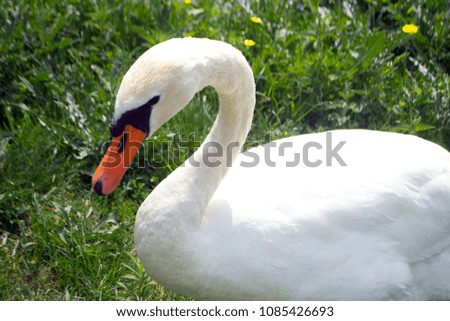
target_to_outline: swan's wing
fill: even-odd
[[[307,233],[312,230],[311,239],[321,234],[326,237],[335,232],[371,234],[378,238],[399,244],[397,250],[411,262],[418,262],[440,252],[450,244],[450,154],[442,147],[414,136],[362,130],[344,130],[325,133],[297,136],[280,140],[273,144],[254,148],[240,155],[212,199],[211,204],[224,203],[231,210],[234,224],[245,222],[262,226],[290,226]]]

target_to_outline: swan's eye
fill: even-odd
[[[137,108],[128,111],[123,114],[117,121],[113,121],[110,126],[110,131],[112,136],[116,137],[122,134],[124,130],[126,125],[132,125],[136,128],[141,130],[146,133],[149,133],[149,120],[151,112],[153,106],[158,103],[160,99],[160,95],[156,95],[143,105]]]
[[[158,103],[160,99],[160,95],[157,95],[155,96],[149,100],[147,104],[152,105],[152,106]]]

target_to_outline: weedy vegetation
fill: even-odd
[[[0,11],[0,269],[0,300],[188,300],[158,285],[145,273],[134,252],[133,229],[135,214],[140,204],[156,185],[186,158],[196,143],[189,143],[180,158],[168,153],[169,144],[177,146],[194,132],[200,141],[209,130],[217,111],[217,96],[213,90],[207,89],[198,94],[187,108],[169,122],[147,141],[146,156],[142,152],[115,193],[105,198],[94,194],[90,185],[91,176],[110,140],[108,127],[112,114],[116,91],[123,75],[136,58],[152,45],[174,37],[194,36],[225,40],[243,51],[253,69],[257,86],[257,107],[248,147],[281,137],[341,128],[364,128],[415,134],[450,148],[450,9],[447,2],[436,0],[393,1],[381,0],[356,0],[296,1],[292,0],[226,1],[200,0],[186,1],[125,1],[119,0],[51,1],[1,0]],[[140,169],[136,164],[145,157],[150,160],[149,166]],[[401,30],[407,23],[419,27],[416,33],[413,28]]]

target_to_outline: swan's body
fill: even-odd
[[[197,91],[208,85],[215,86],[221,102],[218,117],[204,143],[191,158],[156,187],[139,208],[135,228],[135,242],[138,255],[148,273],[156,280],[180,293],[201,299],[259,300],[414,299],[450,299],[450,153],[437,145],[413,136],[364,130],[345,130],[292,137],[276,142],[266,163],[268,147],[258,147],[240,155],[237,148],[226,148],[232,141],[242,146],[250,126],[254,105],[255,91],[252,73],[243,56],[234,48],[224,43],[202,39],[174,39],[154,47],[138,59],[124,78],[116,102],[115,124],[119,124],[126,112],[138,108],[157,95],[149,120],[149,134],[155,130],[183,107]],[[104,193],[112,189],[104,185],[112,174],[98,169],[93,181],[97,192]],[[312,142],[306,162],[324,161],[307,167],[303,158],[294,168],[286,166]],[[224,151],[220,157],[205,159],[205,149],[212,142],[220,144]],[[341,163],[335,159],[327,167],[325,151],[345,141],[339,151]],[[261,159],[257,167],[244,167],[256,161],[256,155]],[[289,143],[284,150],[280,150],[281,143]],[[227,167],[234,158],[233,168]]]

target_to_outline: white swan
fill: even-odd
[[[150,49],[135,62],[123,78],[117,97],[112,127],[113,143],[93,176],[92,184],[98,194],[109,194],[115,189],[141,142],[184,107],[199,90],[211,84],[217,91],[220,101],[219,114],[206,140],[184,165],[178,168],[152,191],[138,211],[135,228],[135,244],[138,255],[147,272],[156,280],[174,291],[200,299],[237,300],[450,299],[450,153],[437,145],[413,136],[365,130],[345,130],[292,137],[240,154],[238,148],[225,148],[232,143],[242,146],[249,130],[255,103],[255,87],[251,69],[242,54],[229,44],[205,39],[186,38],[169,40]],[[258,166],[251,167],[258,155],[260,159]],[[299,157],[299,165],[288,167]],[[228,172],[230,160],[235,160]]]

